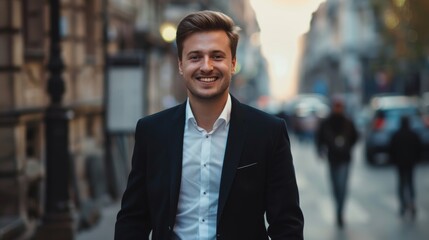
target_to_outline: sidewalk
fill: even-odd
[[[77,236],[76,240],[113,240],[114,236],[114,226],[116,219],[116,214],[118,213],[120,206],[120,202],[116,202],[104,207],[102,209],[100,222],[95,226],[87,230],[79,232]]]

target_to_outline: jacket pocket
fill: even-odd
[[[255,162],[253,163],[248,164],[241,166],[237,167],[237,170],[248,168],[254,166],[255,166],[259,163]]]

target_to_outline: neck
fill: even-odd
[[[222,96],[216,99],[197,99],[190,96],[189,99],[191,108],[197,123],[197,124],[208,132],[211,131],[215,122],[222,112],[227,102],[228,94],[224,95],[226,96]]]

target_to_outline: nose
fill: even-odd
[[[208,72],[213,70],[213,65],[211,60],[210,57],[206,56],[205,56],[203,60],[202,64],[200,68],[200,70],[204,72]]]

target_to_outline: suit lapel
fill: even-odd
[[[230,191],[234,178],[244,143],[245,127],[243,114],[243,110],[240,103],[235,98],[231,97],[232,101],[231,119],[230,122],[229,131],[225,153],[222,172],[220,185],[218,206],[217,223],[221,219],[221,215]]]
[[[186,102],[179,106],[172,118],[171,125],[167,126],[167,128],[171,134],[168,143],[168,156],[170,163],[169,176],[170,174],[170,216],[170,226],[173,226],[175,219],[177,208],[180,189],[181,177],[182,172],[183,140],[185,117]]]

